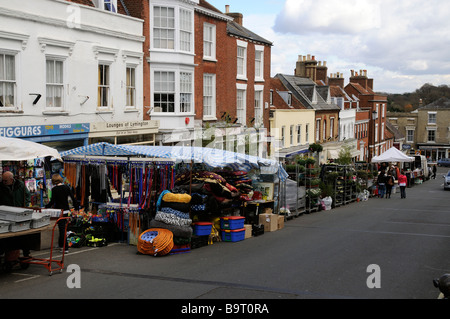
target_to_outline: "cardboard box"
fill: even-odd
[[[278,229],[280,229],[284,228],[284,219],[285,219],[284,215],[278,215]]]
[[[259,215],[259,223],[263,225],[264,225],[264,231],[267,232],[276,231],[278,228],[278,215],[269,213],[269,214],[264,213]]]
[[[253,237],[252,236],[252,225],[250,224],[244,224],[245,232],[245,239]]]

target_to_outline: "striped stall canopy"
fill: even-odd
[[[170,159],[176,161],[181,161],[197,163],[202,163],[212,167],[230,167],[236,170],[260,169],[263,174],[277,174],[283,182],[288,175],[280,164],[276,161],[248,155],[222,150],[209,148],[197,147],[167,146],[150,146],[128,145],[115,145],[107,143],[98,143],[74,149],[61,153],[61,157],[80,156],[139,156],[166,159]]]

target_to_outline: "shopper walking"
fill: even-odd
[[[383,170],[381,170],[379,175],[377,179],[379,196],[380,198],[384,198],[384,197],[386,190],[386,178],[385,171]]]
[[[432,170],[433,174],[432,178],[435,179],[436,179],[437,167],[437,165],[433,165],[433,166]]]
[[[51,194],[51,199],[49,203],[44,207],[48,208],[52,208],[59,209],[63,211],[63,217],[68,217],[70,211],[69,202],[69,198],[72,200],[75,210],[78,210],[78,206],[74,198],[71,188],[63,183],[63,178],[58,174],[54,174],[52,177],[52,182],[53,186]],[[65,237],[65,233],[67,220],[63,219],[58,222],[59,233],[59,237],[58,244],[61,250],[66,246],[65,252],[69,252],[66,244],[64,241]]]
[[[390,198],[391,196],[392,189],[394,185],[394,178],[391,172],[390,170],[386,178],[386,198]]]
[[[406,198],[406,189],[407,179],[406,174],[405,176],[403,169],[398,177],[398,184],[400,188],[401,198]]]

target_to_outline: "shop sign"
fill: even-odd
[[[402,147],[404,150],[408,150],[411,149],[411,145],[409,144],[403,144]]]
[[[159,125],[159,121],[129,121],[127,122],[106,122],[92,123],[91,126],[90,137],[105,136],[105,134],[101,134],[101,132],[105,132],[108,136],[112,133],[117,136],[129,135],[148,134],[153,134],[158,132]]]
[[[64,124],[42,125],[19,126],[11,127],[0,127],[0,136],[2,137],[17,138],[34,137],[52,135],[59,135],[74,134],[85,133],[89,132],[90,128],[90,123],[78,123],[76,124]]]

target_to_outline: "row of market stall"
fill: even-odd
[[[72,210],[71,222],[68,227],[68,246],[73,247],[86,245],[101,246],[113,240],[125,242],[137,246],[139,252],[159,255],[184,252],[217,241],[238,241],[263,232],[265,223],[267,230],[277,230],[281,222],[277,213],[280,206],[280,186],[287,180],[287,174],[277,162],[253,156],[214,149],[190,147],[165,147],[114,145],[106,143],[95,144],[60,153],[35,143],[33,147],[44,149],[44,153],[34,150],[22,140],[9,139],[2,142],[3,154],[10,154],[0,159],[2,171],[13,171],[15,176],[22,180],[34,198],[32,202],[24,203],[23,207],[33,207],[36,212],[57,219],[60,212],[43,208],[51,196],[51,175],[56,174],[63,176],[66,184],[71,186],[80,210]],[[10,226],[3,236],[20,237],[26,227],[19,232]],[[149,248],[159,242],[171,242],[171,247]],[[172,235],[170,240],[159,240],[159,236],[167,236],[168,231]],[[11,150],[5,149],[13,140],[15,144]],[[36,187],[39,172],[40,187]],[[23,156],[17,152],[28,150]],[[12,248],[3,246],[3,251]],[[24,226],[32,224],[25,221]],[[30,187],[32,180],[35,186]]]

